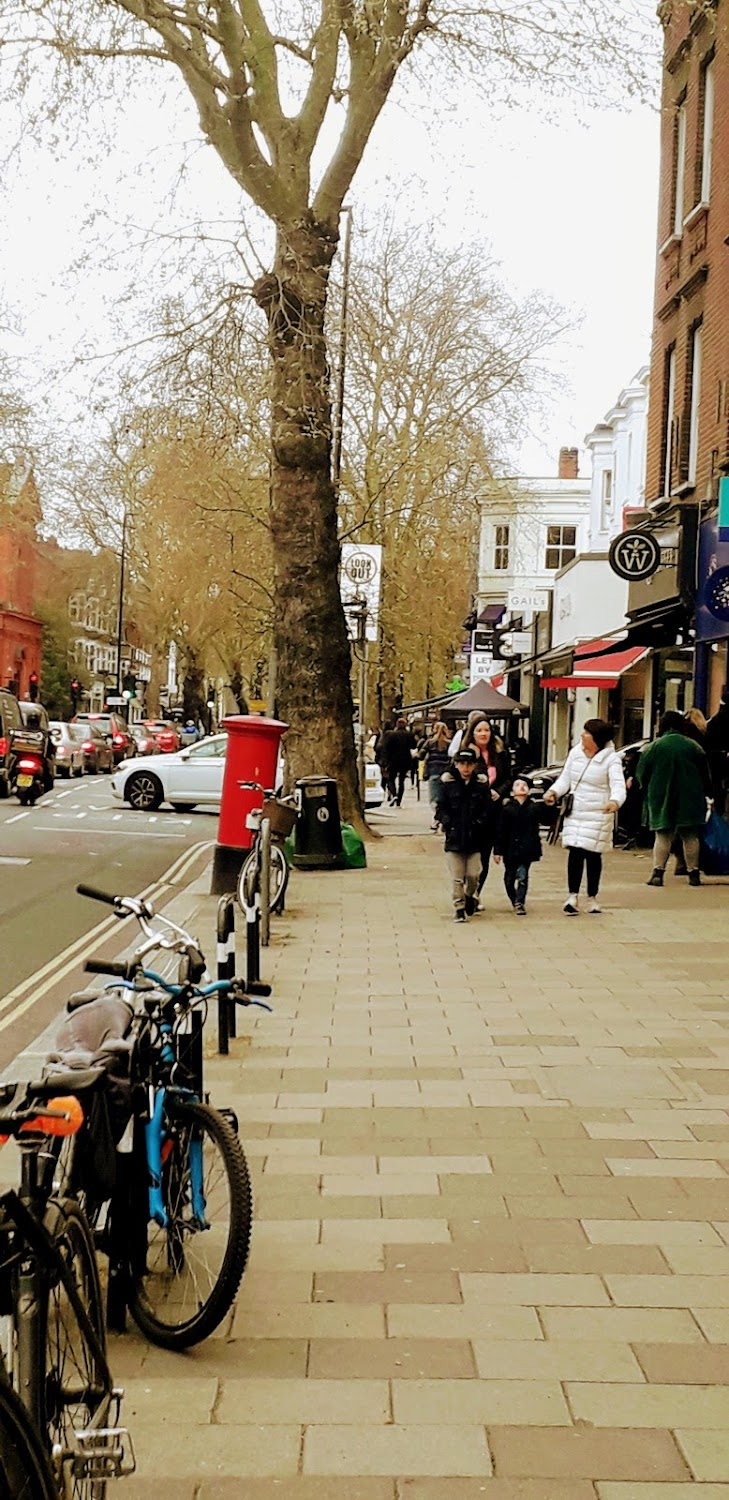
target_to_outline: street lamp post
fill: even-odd
[[[116,681],[116,697],[121,696],[122,676],[122,655],[125,576],[126,556],[127,520],[127,511],[125,506],[123,513],[121,542],[119,592],[117,624]]]

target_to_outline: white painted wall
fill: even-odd
[[[556,646],[613,634],[623,625],[627,608],[628,584],[616,576],[609,567],[607,553],[597,555],[587,554],[561,572],[555,580],[552,643]]]

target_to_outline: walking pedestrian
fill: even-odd
[[[649,827],[655,834],[652,874],[647,884],[662,887],[667,862],[673,841],[678,836],[681,841],[690,886],[701,885],[699,869],[700,832],[706,820],[712,788],[708,759],[703,749],[685,734],[685,721],[680,713],[670,710],[661,717],[656,740],[643,751],[635,773],[644,793],[644,805]]]
[[[463,922],[477,910],[476,894],[480,865],[480,854],[485,826],[491,815],[491,801],[487,776],[479,766],[479,758],[473,748],[459,748],[450,767],[442,773],[437,812],[438,820],[445,833],[445,851],[451,875],[455,920]]]
[[[451,734],[447,724],[438,720],[433,726],[431,736],[426,742],[423,757],[423,779],[428,782],[430,803],[433,810],[431,830],[436,832],[438,825],[437,805],[439,800],[442,774],[448,769],[450,764],[449,749]]]
[[[510,797],[502,807],[500,821],[494,845],[494,859],[497,864],[504,860],[504,883],[507,894],[516,914],[520,916],[526,915],[526,903],[531,865],[542,858],[542,850],[538,804],[530,800],[528,783],[518,776],[514,781]]]
[[[626,787],[620,758],[616,751],[610,726],[601,719],[589,719],[584,726],[579,744],[571,750],[561,773],[544,797],[545,804],[552,805],[562,796],[566,796],[562,834],[562,845],[568,849],[568,894],[563,909],[567,915],[579,915],[579,894],[585,869],[590,914],[601,914],[598,898],[602,871],[602,855],[612,844],[615,814],[625,801]]]
[[[402,802],[406,780],[410,772],[413,761],[413,753],[416,749],[416,742],[403,717],[398,717],[393,729],[384,734],[381,749],[381,762],[390,804],[400,806]]]
[[[488,875],[490,859],[498,827],[501,803],[510,790],[512,777],[509,755],[485,714],[479,712],[469,723],[464,733],[460,748],[473,748],[479,757],[490,787],[492,804],[491,816],[484,830],[484,837],[481,852],[481,870],[478,886],[478,895],[482,890]]]

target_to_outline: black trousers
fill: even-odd
[[[408,773],[407,769],[393,769],[388,771],[386,784],[389,795],[396,801],[398,806],[402,803],[406,781]]]
[[[481,860],[481,871],[478,883],[478,893],[480,893],[486,881],[489,872],[490,860],[493,848],[493,837],[490,843],[482,845],[480,852]]]
[[[587,877],[587,892],[589,897],[594,898],[598,896],[602,869],[602,855],[593,851],[587,851],[580,848],[570,848],[568,856],[568,889],[571,894],[579,894],[583,873],[586,867]]]

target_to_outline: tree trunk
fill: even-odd
[[[351,681],[351,655],[339,588],[339,551],[336,495],[331,476],[331,414],[330,379],[325,340],[325,310],[330,269],[337,245],[337,234],[309,217],[297,223],[278,227],[274,271],[256,284],[253,294],[267,316],[271,362],[271,524],[274,565],[276,695],[280,717],[291,725],[285,743],[288,783],[306,774],[323,773],[337,778],[342,815],[361,828],[363,821],[356,774]]]

